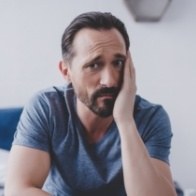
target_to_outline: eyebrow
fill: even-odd
[[[113,56],[116,58],[121,58],[126,59],[126,56],[122,54],[118,53]],[[90,60],[90,62],[92,62],[100,60],[102,57],[101,55],[98,56]]]
[[[97,61],[101,59],[101,55],[98,56],[90,60],[90,62],[92,62]]]
[[[120,54],[121,53],[113,55],[117,58],[121,58],[126,59],[126,55]]]

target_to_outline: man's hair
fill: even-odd
[[[109,30],[113,28],[117,29],[121,34],[125,42],[126,48],[127,51],[129,48],[130,43],[128,34],[125,26],[123,22],[121,21],[116,17],[110,13],[106,12],[107,13],[99,12],[89,12],[81,14],[74,19],[65,30],[62,37],[61,44],[62,49],[62,53],[64,60],[66,60],[70,61],[74,55],[72,44],[75,36],[77,32],[84,28],[89,28],[97,30]]]

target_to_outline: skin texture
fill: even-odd
[[[176,195],[173,186],[171,174],[169,166],[165,163],[161,161],[150,157],[138,133],[133,117],[133,111],[136,92],[135,70],[132,61],[130,53],[126,50],[124,41],[120,33],[116,29],[106,30],[94,30],[86,28],[79,31],[76,35],[73,43],[74,53],[75,54],[71,62],[61,61],[59,64],[59,68],[65,80],[72,82],[77,98],[76,102],[77,106],[77,113],[86,130],[85,133],[89,143],[94,143],[104,136],[108,127],[114,119],[118,127],[121,140],[121,150],[125,188],[128,196],[172,196]],[[25,147],[14,146],[11,151],[9,165],[9,169],[6,186],[6,195],[48,195],[40,189],[49,171],[50,165],[50,157],[48,153],[38,150],[32,149]],[[92,98],[95,92],[104,88],[113,88],[118,89],[117,94],[106,91],[93,99]],[[107,110],[107,115],[99,112],[103,110]],[[24,158],[27,162],[23,162]]]

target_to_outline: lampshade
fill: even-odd
[[[135,20],[139,22],[146,21],[158,21],[161,19],[169,5],[171,1],[172,0],[123,0],[125,1],[128,8],[131,12]]]

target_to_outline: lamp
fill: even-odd
[[[169,5],[171,1],[172,0],[125,0],[125,1],[135,20],[135,21],[140,22],[153,22],[158,21],[161,19]]]

